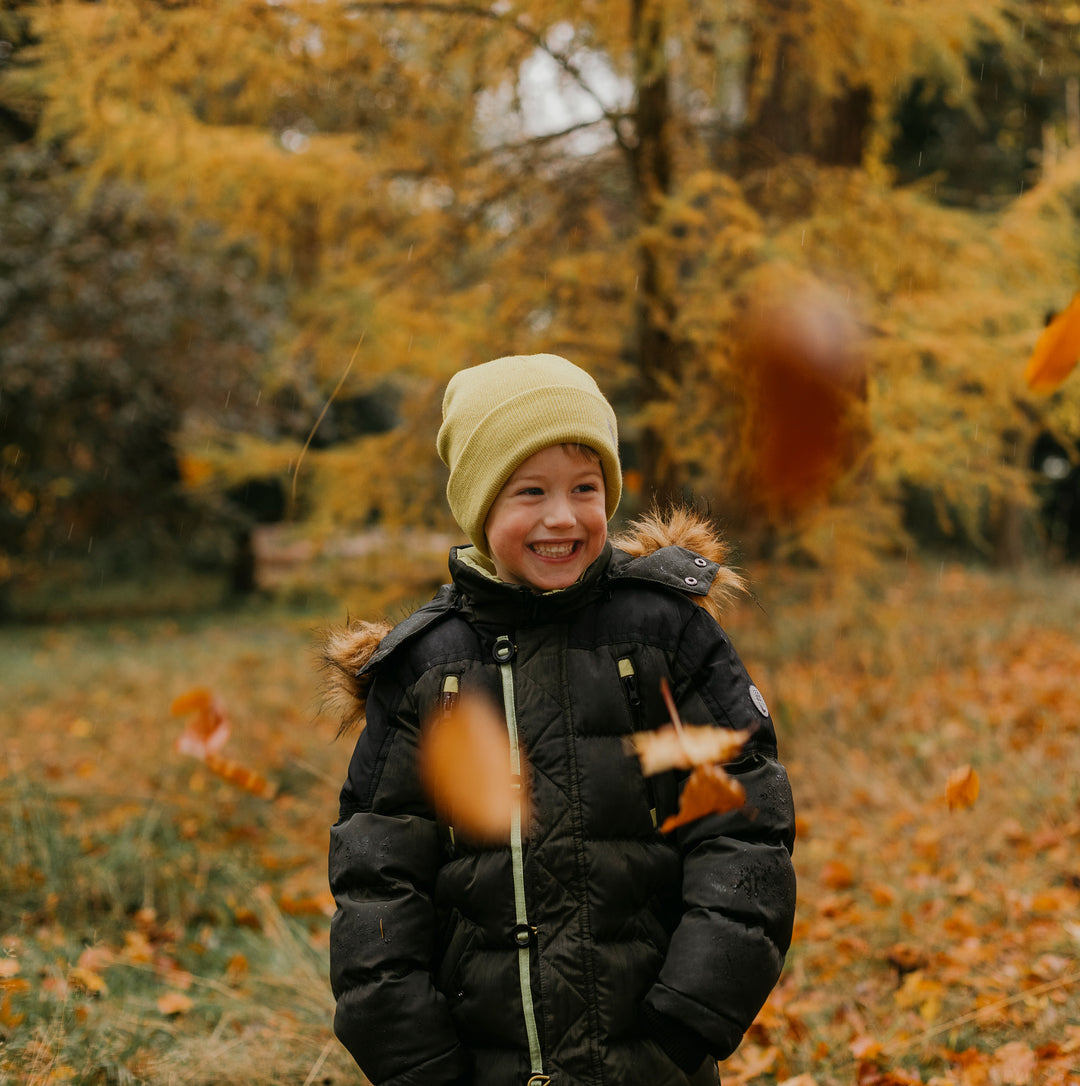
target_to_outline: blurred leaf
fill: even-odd
[[[1063,311],[1057,314],[1043,331],[1025,367],[1024,377],[1029,387],[1035,392],[1048,393],[1058,388],[1071,373],[1080,359],[1080,293],[1077,293]]]

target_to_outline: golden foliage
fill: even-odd
[[[988,508],[1029,497],[1025,447],[1040,426],[1080,433],[1080,393],[1066,385],[1052,403],[1031,398],[1018,377],[1046,310],[1058,310],[1077,288],[1080,151],[1045,167],[1040,181],[994,214],[941,207],[933,184],[898,190],[886,162],[896,103],[920,81],[953,104],[975,110],[968,60],[980,45],[993,45],[1013,71],[1031,60],[1030,34],[1069,19],[1052,5],[1003,0],[822,0],[646,5],[658,40],[633,39],[633,6],[619,0],[550,0],[483,7],[439,2],[292,3],[120,0],[91,5],[68,0],[31,8],[38,45],[0,85],[8,101],[33,93],[43,101],[42,136],[65,139],[88,158],[87,182],[119,175],[257,251],[265,268],[290,279],[291,338],[277,347],[276,368],[333,389],[362,339],[343,397],[389,385],[404,398],[396,430],[308,453],[297,475],[298,448],[242,435],[185,434],[185,482],[218,487],[255,475],[284,476],[317,534],[366,523],[443,527],[440,466],[432,448],[442,386],[456,368],[510,352],[561,351],[593,371],[617,403],[627,448],[657,433],[663,439],[644,475],[668,473],[737,520],[762,517],[784,544],[824,554],[816,524],[831,523],[831,544],[865,565],[879,546],[903,546],[898,507],[910,489],[932,492],[943,523],[982,540]],[[850,429],[827,381],[816,383],[819,428],[802,443],[819,461],[812,504],[791,476],[798,501],[760,502],[783,472],[757,464],[750,415],[781,417],[776,404],[752,400],[753,345],[738,338],[768,283],[778,278],[843,299],[867,381]],[[840,102],[864,94],[869,125],[850,164],[830,167],[821,151]],[[546,63],[553,85],[578,92],[576,112],[541,116],[533,80]],[[651,132],[640,110],[644,87],[666,79],[670,115]],[[671,177],[649,179],[640,171],[645,137],[666,142]],[[782,122],[798,134],[806,155],[781,152],[768,127]],[[664,361],[643,350],[642,327],[671,348]],[[766,165],[739,163],[734,132]],[[1055,47],[1049,62],[1064,71],[1065,52]]]

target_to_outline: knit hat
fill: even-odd
[[[563,358],[549,353],[524,356],[509,356],[459,371],[449,382],[443,399],[443,421],[437,436],[438,454],[451,470],[446,492],[452,515],[481,553],[490,558],[484,527],[491,505],[510,476],[525,459],[549,446],[565,443],[588,445],[599,454],[604,477],[607,516],[610,520],[618,505],[622,481],[618,452],[616,415],[590,374]]]

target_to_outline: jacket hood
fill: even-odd
[[[746,590],[745,578],[724,564],[729,554],[726,542],[710,520],[693,510],[676,507],[664,513],[654,511],[632,521],[626,529],[611,538],[612,546],[632,559],[643,558],[671,545],[695,553],[719,567],[706,594],[694,597],[694,602],[704,608],[719,624],[722,616]],[[393,627],[385,621],[350,621],[327,631],[322,647],[324,682],[324,708],[341,718],[340,733],[363,723],[366,698],[373,676],[366,668]]]

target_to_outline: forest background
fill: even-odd
[[[457,368],[504,354],[554,350],[589,368],[618,407],[628,487],[622,517],[673,499],[695,500],[723,522],[759,594],[730,624],[753,669],[775,683],[801,805],[802,939],[788,977],[724,1080],[1074,1082],[1080,1039],[1074,976],[1076,881],[1061,858],[1078,841],[1076,659],[1080,380],[1034,393],[1022,373],[1044,325],[1077,291],[1080,229],[1080,5],[1052,0],[734,0],[448,3],[426,0],[41,3],[0,1],[0,584],[5,892],[0,893],[0,1081],[237,1081],[313,1081],[349,1073],[329,1038],[322,972],[327,904],[317,863],[344,758],[311,680],[311,626],[352,613],[396,615],[442,580],[452,530],[433,444],[444,382]],[[230,757],[176,749],[184,711],[235,727]],[[984,798],[949,813],[944,774],[980,764]]]

